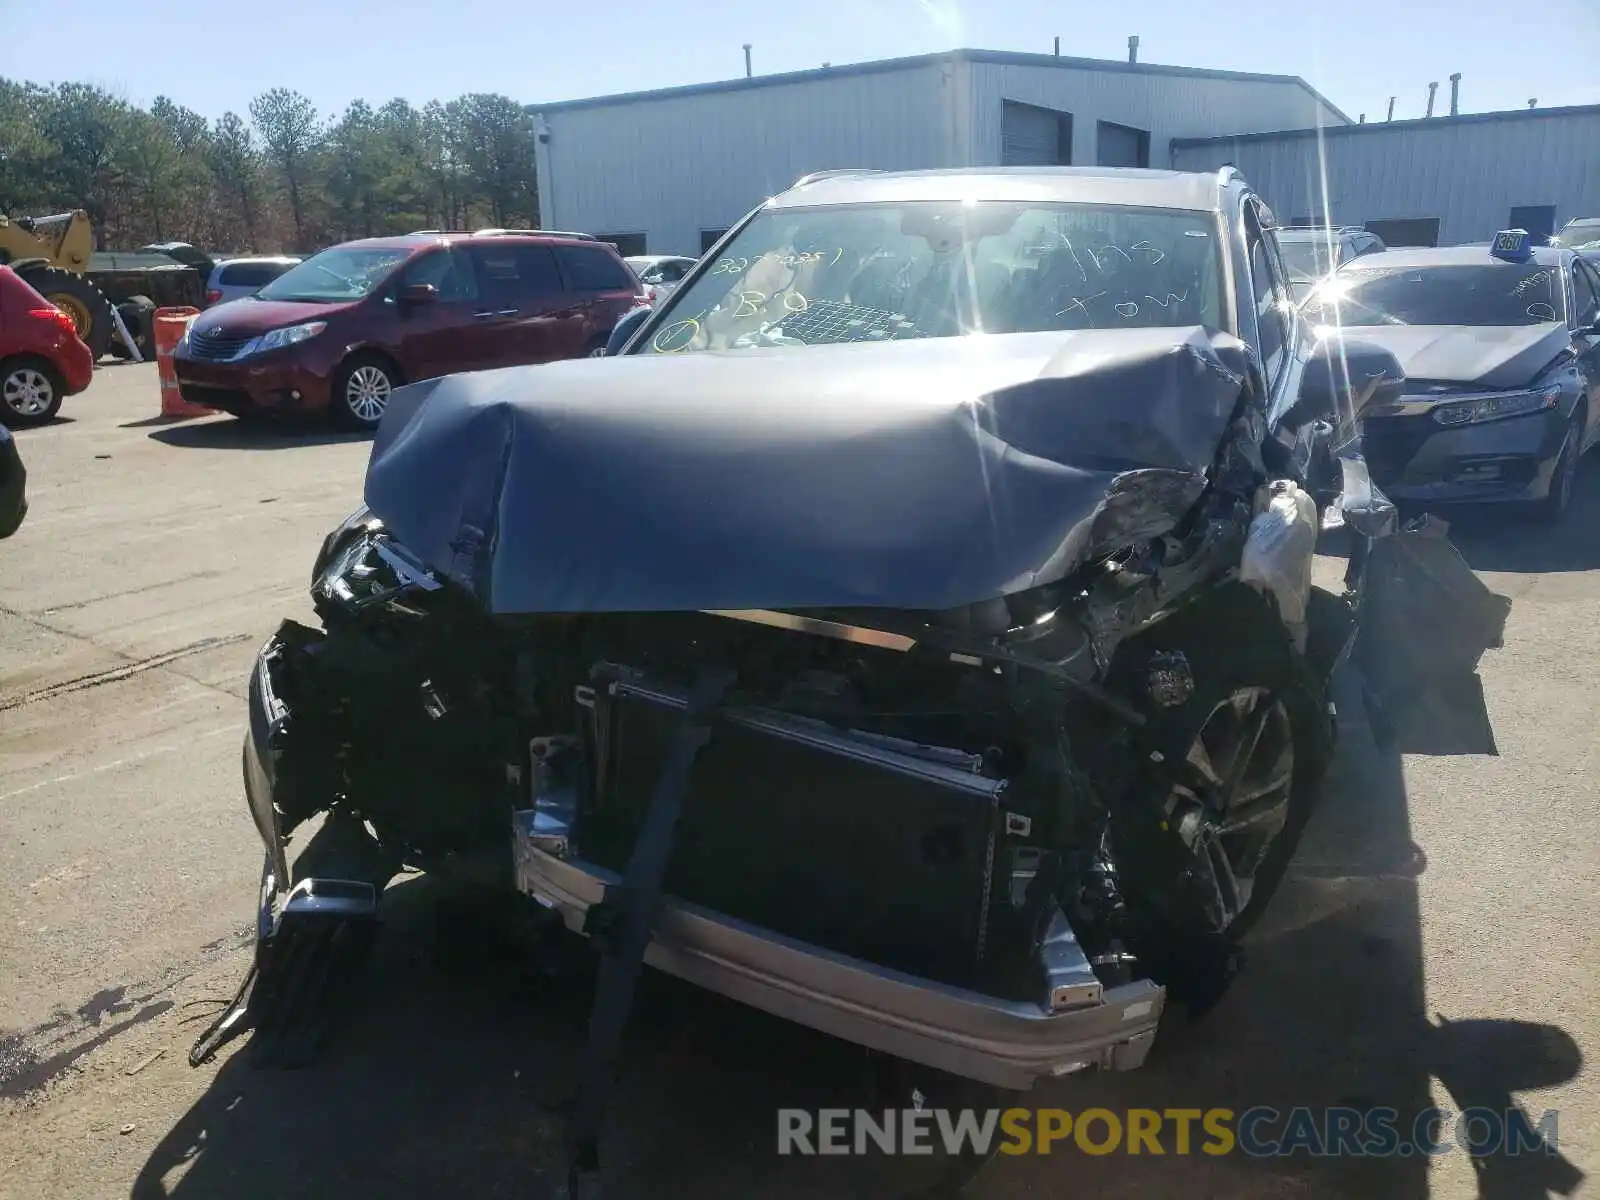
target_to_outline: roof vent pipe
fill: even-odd
[[[752,44],[746,42],[743,47],[745,63],[746,77],[749,78],[753,75],[751,54],[752,50]]]
[[[1435,97],[1438,86],[1438,82],[1430,82],[1428,86],[1428,98],[1425,116],[1427,118],[1432,118],[1434,111]]]
[[[1537,98],[1530,98],[1528,101],[1528,108],[1531,109],[1535,108],[1537,103]]]
[[[1394,108],[1396,101],[1396,97],[1392,95],[1389,99],[1386,121],[1392,121],[1394,116]]]
[[[1358,124],[1365,124],[1366,122],[1365,113],[1360,113],[1358,119]]]
[[[1056,57],[1060,57],[1060,37],[1056,36],[1054,39],[1054,54]]]
[[[1138,60],[1138,49],[1140,40],[1138,35],[1131,35],[1128,40],[1128,63],[1136,63]]]
[[[1450,116],[1454,117],[1459,115],[1459,104],[1460,82],[1463,74],[1457,71],[1449,76],[1451,84]]]

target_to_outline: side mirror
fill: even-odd
[[[1397,402],[1403,393],[1406,377],[1399,360],[1388,349],[1333,333],[1319,339],[1307,362],[1298,399],[1292,410],[1300,423],[1313,420],[1326,420],[1338,430],[1340,443],[1353,436],[1363,410]]]
[[[646,319],[651,316],[653,309],[646,307],[641,307],[630,311],[621,318],[614,327],[606,345],[603,356],[616,356]]]
[[[436,286],[428,283],[411,283],[403,286],[399,292],[399,300],[408,305],[424,305],[432,303],[438,299],[438,290]]]

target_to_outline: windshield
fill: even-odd
[[[1570,222],[1558,235],[1558,241],[1562,246],[1574,249],[1600,248],[1600,219],[1588,219]]]
[[[1301,283],[1317,280],[1332,271],[1337,264],[1335,260],[1337,244],[1325,238],[1285,238],[1280,235],[1279,244],[1283,260],[1291,281]]]
[[[405,247],[382,248],[342,246],[322,251],[290,269],[258,291],[256,297],[263,300],[338,303],[361,299],[368,295],[387,278],[390,273],[412,253]]]
[[[758,214],[692,285],[681,288],[642,352],[655,353],[944,337],[972,333],[1190,326],[1224,327],[1215,218],[1209,213],[1138,208],[940,201],[771,210]]]
[[[1530,325],[1565,319],[1560,269],[1530,263],[1515,265],[1452,266],[1375,269],[1345,269],[1327,283],[1312,300],[1313,320],[1348,326],[1401,325],[1472,326],[1482,327]]]

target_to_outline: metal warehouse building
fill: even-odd
[[[1501,112],[1220,137],[1175,139],[1171,165],[1185,170],[1211,170],[1229,162],[1238,167],[1269,202],[1282,222],[1365,226],[1392,245],[1446,245],[1485,240],[1496,230],[1516,227],[1547,235],[1572,217],[1600,215],[1600,105]],[[1322,208],[1325,179],[1327,210]]]
[[[752,207],[811,171],[842,168],[901,169],[1006,165],[1168,166],[1173,140],[1327,125],[1349,126],[1349,118],[1299,78],[1056,56],[960,50],[954,52],[529,107],[538,129],[538,178],[544,227],[585,230],[617,243],[624,253],[698,254]]]

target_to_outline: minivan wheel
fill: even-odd
[[[334,379],[331,400],[332,418],[342,427],[360,430],[374,430],[379,425],[393,389],[402,383],[392,362],[376,355],[358,354],[345,362]]]
[[[13,427],[41,424],[54,418],[62,405],[63,387],[53,367],[40,358],[15,358],[0,365],[0,422]]]

